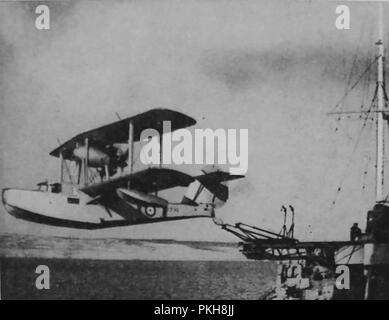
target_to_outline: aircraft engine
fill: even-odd
[[[94,146],[90,146],[89,148],[88,161],[88,165],[91,167],[102,167],[110,164],[110,156],[105,152]],[[86,159],[87,155],[87,150],[86,146],[77,146],[73,151],[73,155],[77,158],[81,160],[82,160]]]

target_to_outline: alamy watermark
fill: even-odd
[[[161,164],[168,165],[172,164],[179,165],[186,164],[229,165],[231,174],[245,174],[248,169],[248,129],[224,129],[220,128],[215,130],[209,129],[195,129],[193,134],[189,129],[181,129],[171,132],[171,121],[163,121],[163,126],[162,139],[158,130],[149,128],[142,131],[140,138],[141,147],[140,156],[140,161],[146,165],[157,165]],[[160,152],[161,144],[162,141],[162,152]]]

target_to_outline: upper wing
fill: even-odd
[[[194,119],[179,112],[167,109],[153,109],[146,112],[94,129],[80,134],[74,137],[52,151],[50,154],[51,155],[59,158],[60,152],[72,150],[75,148],[77,143],[84,143],[85,138],[87,138],[93,143],[97,143],[101,145],[110,145],[114,143],[121,143],[128,142],[129,136],[129,122],[131,121],[134,126],[134,142],[139,141],[141,133],[145,129],[155,129],[161,134],[163,131],[163,121],[170,121],[171,125],[171,131],[191,126],[197,122]],[[64,152],[62,156],[66,159],[69,152]]]
[[[148,193],[154,192],[180,186],[186,186],[194,181],[193,177],[184,173],[175,170],[162,168],[151,168],[142,171],[109,180],[101,183],[88,186],[80,189],[83,192],[93,197],[112,191],[120,187],[127,187],[130,181],[130,188],[141,192]]]

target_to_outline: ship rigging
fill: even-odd
[[[377,53],[374,58],[369,60],[366,67],[355,82],[351,84],[352,76],[357,57],[355,55],[344,94],[329,114],[337,116],[337,122],[344,117],[350,118],[356,114],[362,121],[362,127],[359,132],[352,150],[352,154],[346,165],[346,172],[354,159],[354,154],[361,140],[362,134],[368,125],[374,123],[371,127],[375,132],[375,204],[372,210],[368,211],[365,233],[349,241],[300,241],[294,237],[294,233],[284,233],[287,229],[285,217],[284,224],[279,234],[265,229],[241,223],[233,224],[220,224],[223,229],[230,232],[241,239],[240,250],[248,259],[261,260],[275,260],[279,262],[276,285],[265,299],[314,299],[349,298],[360,299],[389,298],[389,274],[387,270],[389,265],[389,209],[388,202],[389,194],[385,194],[384,182],[385,164],[385,142],[389,117],[387,106],[388,98],[385,88],[385,56],[383,18],[383,7],[381,2],[378,2],[378,28]],[[376,83],[373,96],[366,111],[363,101],[360,110],[342,110],[346,100],[352,91],[365,80],[365,93],[369,92],[370,77],[374,66],[376,66]],[[337,266],[347,266],[351,276],[351,288],[346,292],[337,289],[336,276]],[[334,199],[332,203],[332,209],[336,205],[338,196],[342,190],[342,185],[347,175],[345,171],[342,177]],[[293,219],[289,229],[294,231],[294,209]],[[367,168],[364,168],[364,177],[367,173]],[[363,99],[368,98],[366,93]],[[362,190],[366,189],[364,184]]]

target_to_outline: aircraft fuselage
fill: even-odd
[[[84,229],[98,229],[139,224],[185,219],[199,217],[213,217],[213,211],[211,206],[206,204],[197,206],[192,206],[181,204],[167,204],[164,207],[158,206],[154,203],[145,203],[142,205],[130,203],[129,199],[124,200],[114,195],[107,201],[107,205],[103,205],[99,203],[94,203],[92,198],[80,192],[75,195],[67,195],[63,193],[57,193],[42,191],[14,189],[3,189],[2,194],[2,199],[4,206],[8,212],[16,218],[47,225],[71,228]]]

